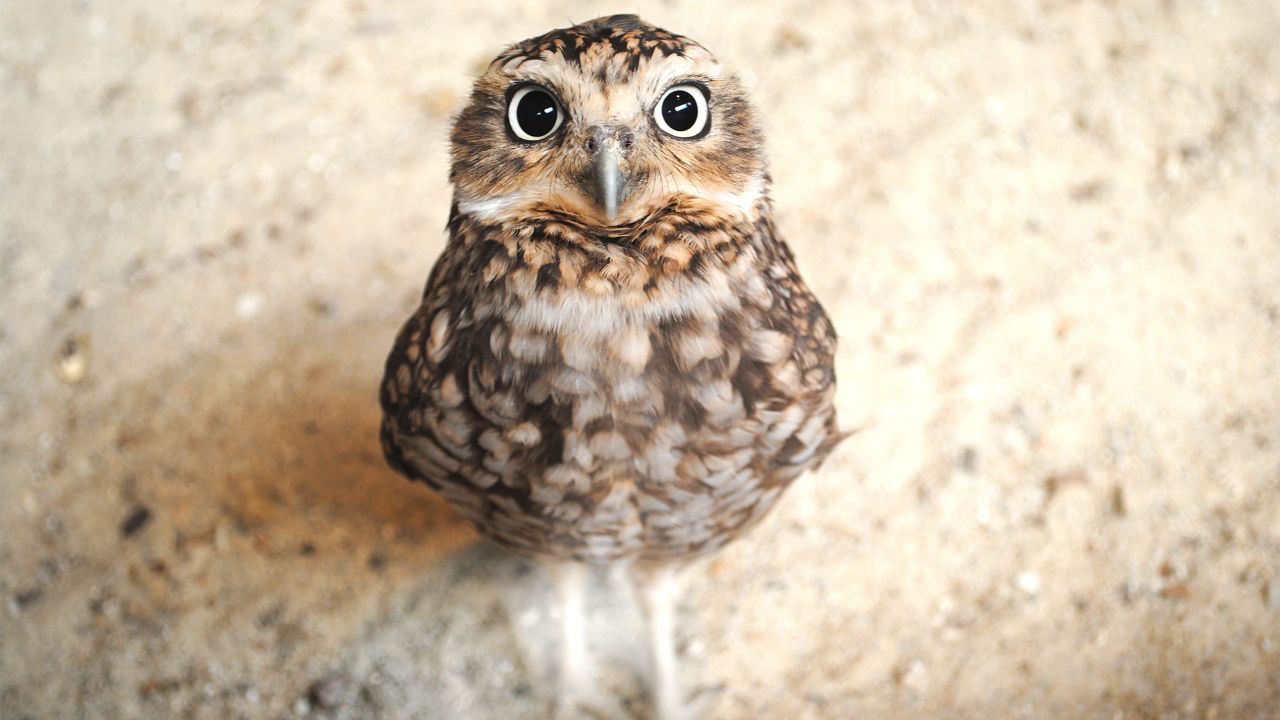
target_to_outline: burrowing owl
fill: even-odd
[[[596,19],[519,43],[502,52],[481,76],[452,130],[452,180],[455,190],[447,245],[430,275],[420,307],[397,336],[381,389],[383,449],[393,468],[432,487],[485,536],[511,551],[549,563],[565,604],[560,684],[564,709],[575,689],[586,684],[580,584],[583,564],[630,563],[642,586],[653,648],[655,712],[664,719],[682,714],[673,643],[674,568],[735,538],[766,514],[790,482],[825,458],[839,438],[833,405],[835,332],[774,227],[759,129],[740,83],[696,42],[625,15]]]

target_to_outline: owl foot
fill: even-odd
[[[566,690],[562,689],[560,695],[553,700],[551,717],[555,720],[649,720],[644,713],[645,703],[633,693],[614,686],[606,680]]]

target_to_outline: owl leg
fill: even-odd
[[[584,605],[587,568],[582,563],[556,563],[550,569],[554,584],[560,612],[560,644],[559,671],[556,681],[555,718],[574,717],[579,699],[590,693],[591,687],[586,648],[585,611]]]
[[[690,709],[685,707],[678,682],[677,666],[675,614],[679,588],[675,569],[668,565],[637,568],[637,579],[647,620],[652,672],[651,685],[655,720],[688,720]]]

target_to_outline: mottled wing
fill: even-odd
[[[380,397],[384,415],[381,430],[382,449],[390,465],[408,477],[426,482],[464,516],[491,537],[493,523],[500,522],[503,544],[534,555],[561,531],[530,503],[536,492],[529,480],[540,477],[550,457],[558,459],[562,451],[563,410],[543,392],[546,363],[510,333],[497,312],[504,297],[481,286],[499,279],[490,262],[506,254],[504,247],[461,223],[451,222],[452,240],[433,269],[420,307],[402,328],[387,361]]]
[[[705,333],[705,323],[691,318],[664,323],[654,360],[671,359],[671,379],[665,384],[671,416],[682,425],[682,443],[673,456],[680,462],[672,482],[646,485],[644,492],[668,502],[682,524],[655,531],[650,555],[674,554],[681,538],[689,539],[686,555],[709,551],[732,539],[765,515],[792,480],[823,462],[840,439],[834,406],[836,333],[827,315],[798,274],[791,252],[775,237],[772,222],[762,218],[756,229],[757,271],[740,287],[741,307],[721,314],[716,318],[722,350],[715,356],[695,363],[682,363],[689,340]],[[663,520],[651,514],[645,524],[655,526]]]
[[[772,281],[773,294],[780,311],[769,314],[770,329],[791,337],[791,349],[786,362],[757,377],[764,377],[762,385],[752,389],[760,397],[780,399],[782,403],[805,408],[804,418],[770,461],[778,478],[792,478],[804,471],[819,466],[843,436],[838,432],[834,407],[835,377],[834,365],[837,335],[827,314],[800,276],[791,250],[785,242],[775,237],[773,246],[776,250],[772,263],[766,272]],[[772,432],[780,433],[790,427],[790,422],[776,427]],[[768,222],[768,232],[775,233],[773,224]]]

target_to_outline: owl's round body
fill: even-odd
[[[388,361],[381,391],[383,452],[397,470],[428,483],[487,537],[526,556],[590,561],[679,559],[710,551],[737,536],[766,513],[793,479],[822,460],[836,443],[832,325],[799,274],[772,221],[759,137],[740,87],[700,45],[629,17],[615,15],[520,43],[499,56],[481,78],[455,127],[452,177],[456,190],[447,246],[431,274],[419,309],[402,329]]]

